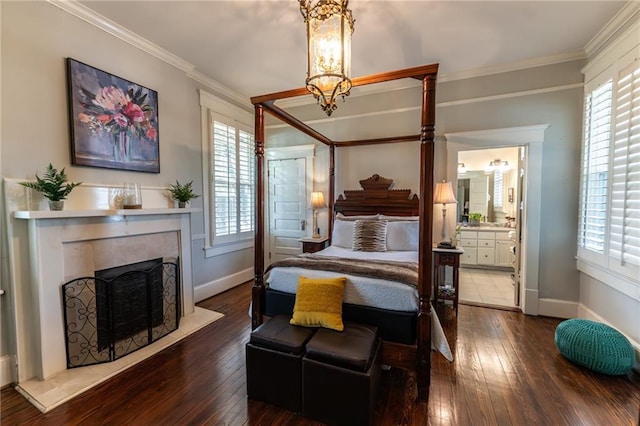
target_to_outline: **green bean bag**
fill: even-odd
[[[571,361],[588,368],[594,371],[610,375],[623,375],[630,371],[634,364],[635,358],[634,350],[626,337],[613,328],[604,324],[584,319],[570,319],[560,323],[555,330],[555,343],[561,354]]]

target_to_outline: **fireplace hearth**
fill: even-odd
[[[150,344],[178,328],[180,316],[180,303],[179,262],[165,262],[160,258],[96,271],[94,277],[85,277],[72,280],[62,286],[63,295],[67,368],[72,368],[114,361],[141,348]]]

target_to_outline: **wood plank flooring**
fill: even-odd
[[[457,323],[449,307],[438,311],[455,356],[454,363],[449,363],[439,354],[433,353],[430,399],[428,403],[414,403],[414,388],[407,385],[409,377],[401,370],[384,371],[376,411],[376,425],[640,425],[640,376],[636,373],[615,377],[598,374],[570,363],[559,354],[553,341],[555,327],[561,320],[541,317],[529,317],[519,313],[460,305]],[[250,330],[248,311],[251,287],[248,283],[202,302],[198,306],[222,312],[226,316],[147,360],[46,414],[42,414],[11,387],[4,387],[0,394],[0,421],[3,426],[32,424],[43,425],[91,425],[95,424],[128,425],[318,425],[291,412],[246,399],[244,349]]]

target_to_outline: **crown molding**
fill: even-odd
[[[194,69],[187,72],[187,76],[197,82],[219,94],[233,101],[245,109],[246,113],[248,108],[253,113],[253,106],[250,101],[250,99],[230,89],[226,86],[209,77],[201,72]]]
[[[597,52],[604,48],[616,34],[618,30],[628,23],[629,21],[633,20],[636,15],[640,14],[640,1],[629,0],[622,8],[587,44],[584,48],[588,58],[590,58]]]
[[[99,14],[75,0],[46,0],[51,4],[68,13],[79,18],[88,23],[145,52],[183,71],[188,72],[194,69],[195,66],[166,50],[143,38],[135,33]]]
[[[250,107],[251,105],[248,98],[232,90],[211,78],[196,70],[194,65],[153,43],[130,30],[116,23],[75,0],[46,0],[52,5],[88,23],[141,50],[186,73],[187,77],[192,79],[217,93],[230,99],[246,107]]]

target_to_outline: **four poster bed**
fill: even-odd
[[[416,380],[419,400],[427,400],[430,382],[431,328],[432,251],[434,134],[435,114],[435,89],[438,65],[432,64],[413,68],[356,78],[352,80],[353,87],[407,78],[422,80],[422,105],[420,133],[396,137],[364,140],[332,141],[275,105],[276,100],[300,96],[308,94],[306,87],[252,98],[255,109],[256,195],[255,278],[252,290],[252,304],[251,313],[253,330],[261,324],[265,315],[291,308],[291,291],[266,289],[264,259],[264,200],[265,167],[264,160],[265,139],[264,128],[264,111],[268,112],[277,118],[329,147],[329,210],[335,213],[336,219],[347,221],[350,216],[387,214],[389,221],[405,222],[403,217],[419,220],[417,243],[413,255],[417,263],[417,275],[414,290],[415,306],[390,309],[360,305],[346,300],[344,314],[346,319],[378,324],[383,340],[383,363],[410,371]],[[335,148],[375,144],[414,141],[420,140],[420,187],[416,195],[410,196],[410,190],[391,190],[392,181],[375,175],[361,181],[362,190],[345,191],[345,197],[335,198]],[[269,279],[270,288],[281,280],[270,273]],[[329,220],[329,236],[333,233],[334,221]],[[337,220],[335,226],[344,226]]]

